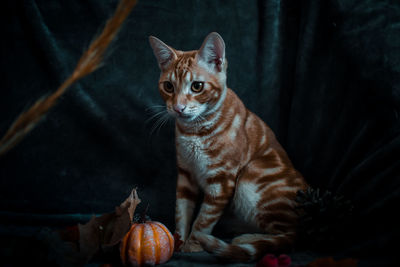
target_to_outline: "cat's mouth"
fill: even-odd
[[[168,112],[176,119],[187,122],[189,122],[195,119],[198,116],[195,114],[191,114],[180,112],[172,111]]]
[[[194,116],[192,115],[180,113],[176,113],[176,118],[186,120],[191,120]]]
[[[177,119],[182,121],[189,122],[193,120],[196,116],[196,115],[184,113],[179,113],[175,112],[173,116]]]

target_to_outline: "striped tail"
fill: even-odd
[[[196,233],[195,237],[200,243],[204,250],[218,257],[236,262],[248,262],[256,260],[268,253],[282,252],[282,250],[288,249],[292,246],[294,238],[294,234],[292,233],[272,235],[270,234],[244,234],[233,239],[231,244],[225,242],[211,235]]]

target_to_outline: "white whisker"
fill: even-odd
[[[160,116],[166,113],[167,112],[166,110],[162,110],[162,111],[157,112],[150,117],[144,122],[147,123],[152,120],[155,119],[155,118]]]
[[[153,125],[150,131],[150,136],[157,130],[158,130],[157,133],[158,134],[161,127],[165,125],[166,122],[170,119],[170,115],[165,111],[156,121]]]

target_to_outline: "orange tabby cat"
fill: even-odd
[[[258,117],[247,109],[237,96],[226,84],[227,61],[225,57],[225,43],[218,33],[212,33],[207,36],[199,50],[185,52],[173,49],[155,37],[148,38],[161,70],[159,90],[167,108],[167,112],[176,118],[176,144],[178,171],[176,210],[176,235],[184,244],[178,249],[188,252],[205,250],[221,257],[239,261],[253,261],[268,252],[289,248],[294,241],[297,217],[294,199],[298,190],[304,190],[307,185],[300,173],[294,169],[286,153],[276,139],[271,129]],[[229,203],[237,216],[244,218],[247,224],[258,228],[262,233],[239,235],[229,244],[212,236],[211,232]],[[204,192],[204,197],[198,214],[191,228],[193,212],[199,192]]]

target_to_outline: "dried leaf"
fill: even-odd
[[[133,189],[130,195],[120,206],[115,208],[115,212],[108,214],[104,214],[98,217],[93,217],[86,225],[79,225],[79,234],[80,238],[79,241],[80,251],[82,252],[90,258],[100,249],[105,250],[119,243],[129,230],[132,223],[132,218],[137,205],[141,202],[138,197],[136,189]]]
[[[136,207],[141,201],[138,196],[135,188],[128,197],[120,206],[116,207],[114,212],[101,215],[97,217],[93,216],[90,221],[85,224],[78,224],[78,225],[59,230],[57,234],[46,234],[47,243],[51,246],[54,256],[62,266],[81,266],[88,262],[94,255],[100,252],[104,252],[111,251],[113,247],[119,243],[129,230],[132,224],[132,220]]]
[[[100,243],[101,227],[103,227],[99,224],[103,221],[106,215],[101,215],[103,216],[97,217],[93,216],[89,222],[83,225],[79,224],[78,226],[79,230],[79,254],[81,254],[82,258],[87,262],[92,258],[94,254],[96,254],[100,247]]]
[[[136,207],[141,201],[138,196],[136,189],[133,189],[130,195],[120,206],[115,208],[115,214],[113,220],[108,223],[107,225],[103,225],[104,233],[103,239],[101,245],[102,243],[103,248],[107,247],[112,246],[120,242],[120,241],[130,229]]]
[[[116,213],[118,214],[127,209],[129,214],[130,220],[131,221],[133,220],[134,212],[136,207],[141,201],[138,197],[136,189],[134,189],[133,191],[132,189],[130,196],[118,207],[116,207]]]

